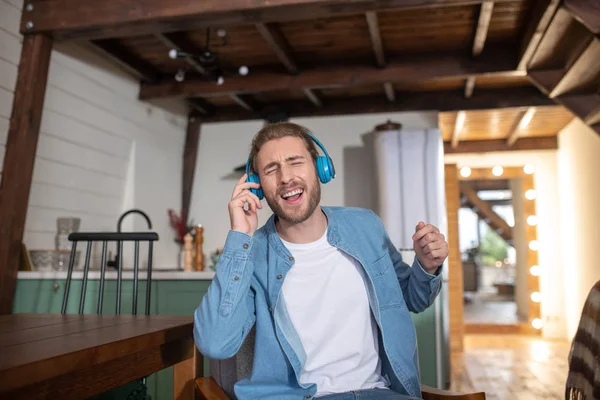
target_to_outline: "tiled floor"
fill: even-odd
[[[452,390],[461,391],[486,391],[486,399],[510,400],[553,399],[564,399],[564,390],[568,368],[568,356],[570,344],[566,341],[543,340],[539,338],[519,335],[466,335],[465,340],[464,352],[452,356]]]
[[[464,305],[464,323],[482,323],[505,324],[515,324],[519,322],[517,311],[517,307],[515,302],[513,296],[503,296],[490,293],[483,292],[479,293],[471,293],[465,294],[466,301]]]

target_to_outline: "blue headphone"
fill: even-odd
[[[316,160],[316,167],[320,181],[324,184],[329,182],[331,179],[335,178],[335,168],[332,160],[328,154],[324,146],[310,133],[306,132],[306,133],[321,149],[326,156],[318,156]],[[246,182],[260,183],[258,174],[250,173],[251,158],[249,157],[246,166],[246,173],[248,176]],[[255,188],[248,189],[261,200],[265,197],[262,188],[255,189]]]

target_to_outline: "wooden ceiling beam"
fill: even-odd
[[[471,76],[466,79],[465,88],[465,97],[468,98],[472,96],[476,80],[476,78],[475,76]]]
[[[314,91],[308,88],[304,88],[303,91],[306,96],[315,106],[319,107],[323,107],[322,101],[319,98],[314,92]]]
[[[297,64],[294,60],[292,49],[279,28],[275,24],[259,23],[256,24],[256,28],[263,38],[271,48],[281,62],[291,74],[296,74],[299,70]]]
[[[382,42],[378,20],[377,12],[373,11],[370,11],[365,14],[368,27],[373,50],[375,56],[376,64],[380,68],[384,67],[386,63],[385,59],[385,55]]]
[[[387,100],[390,102],[395,102],[396,98],[395,90],[393,84],[390,82],[385,82],[383,86],[384,86],[384,90],[386,95]]]
[[[139,0],[135,1],[107,0],[95,2],[86,2],[85,12],[81,12],[81,0],[57,0],[55,1],[35,1],[32,10],[24,12],[20,28],[22,34],[33,33],[44,33],[54,36],[56,40],[91,39],[137,36],[166,32],[193,30],[214,26],[227,26],[251,23],[262,23],[305,20],[355,14],[378,10],[396,10],[479,4],[482,0],[355,0],[351,2],[341,2],[337,0],[259,0],[255,1],[241,0],[206,0],[200,1],[178,0]],[[514,0],[495,0],[499,2],[511,2]]]
[[[475,189],[468,185],[462,184],[460,187],[461,191],[467,198],[468,203],[477,208],[476,214],[483,220],[504,239],[508,241],[512,240],[512,229],[503,218],[498,215],[492,208],[490,204],[480,198]]]
[[[475,140],[463,141],[456,147],[453,148],[450,141],[444,142],[444,150],[445,154],[478,153],[498,152],[509,151],[542,150],[554,150],[558,149],[558,136],[548,136],[546,137],[527,137],[518,139],[512,146],[508,146],[507,141],[503,139]]]
[[[191,98],[187,100],[187,104],[188,103],[190,107],[202,115],[209,116],[215,114],[216,107],[211,103],[203,99],[197,98]]]
[[[306,88],[334,88],[391,82],[400,83],[404,82],[412,84],[419,82],[447,77],[458,78],[466,78],[470,76],[524,76],[525,71],[514,71],[514,59],[506,49],[499,48],[481,55],[478,59],[451,54],[424,55],[389,64],[384,68],[374,68],[362,65],[342,65],[307,69],[296,75],[280,73],[254,71],[250,76],[230,76],[221,86],[207,80],[189,79],[179,83],[174,79],[164,80],[156,84],[141,83],[139,97],[142,100],[165,97],[207,97],[237,93],[252,93],[279,90],[300,90]]]
[[[484,1],[481,5],[480,12],[473,45],[473,56],[479,56],[483,50],[487,36],[492,15],[494,6],[494,1]]]
[[[265,115],[272,113],[284,113],[291,118],[309,116],[321,116],[363,114],[389,112],[434,110],[441,111],[477,110],[513,107],[521,107],[555,105],[553,101],[534,88],[508,88],[510,89],[481,90],[469,99],[465,99],[461,93],[455,91],[433,92],[415,92],[399,93],[395,102],[391,103],[381,96],[348,97],[337,99],[328,99],[327,104],[318,109],[304,101],[282,102],[264,105],[255,112],[243,110],[235,106],[225,106],[217,108],[216,114],[211,117],[204,117],[200,115],[204,122],[218,122],[263,119]]]
[[[91,42],[95,47],[100,50],[106,55],[127,70],[135,75],[139,78],[150,83],[157,82],[160,80],[161,74],[151,65],[135,56],[119,43],[119,41],[114,39],[108,39],[104,40],[98,40]]]
[[[576,58],[550,93],[550,97],[555,97],[572,92],[583,92],[596,90],[600,81],[600,39],[593,38],[582,53]]]
[[[575,18],[588,28],[592,32],[596,35],[600,35],[600,3],[596,0],[564,0],[564,6],[573,14]]]
[[[195,59],[189,54],[195,53],[198,49],[193,49],[189,43],[184,43],[181,35],[177,34],[156,34],[155,36],[170,50],[176,50],[177,52],[181,52],[188,53],[184,58],[186,62],[200,74],[205,75],[206,71],[204,67]]]
[[[452,147],[455,148],[459,145],[460,134],[463,130],[466,117],[466,112],[463,110],[457,112],[455,123],[455,125],[453,131],[451,143]]]
[[[535,5],[533,15],[527,27],[521,47],[521,54],[517,69],[522,70],[526,70],[531,59],[542,39],[556,12],[560,4],[560,0],[538,0]]]
[[[229,95],[232,100],[241,107],[248,111],[253,112],[255,112],[258,107],[256,105],[252,104],[251,100],[248,99],[243,97],[239,94],[232,93]]]
[[[530,107],[525,111],[521,111],[515,121],[508,136],[507,140],[507,144],[509,147],[514,145],[518,138],[519,138],[522,131],[524,129],[528,126],[536,111],[536,107]]]

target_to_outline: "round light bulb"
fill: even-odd
[[[224,82],[224,78],[221,76],[219,76],[217,80],[217,84],[220,85],[222,85]]]
[[[532,322],[532,326],[536,329],[541,329],[543,326],[543,321],[540,319],[538,318],[534,318]]]
[[[527,217],[527,224],[531,226],[533,226],[537,225],[538,221],[538,219],[536,215],[531,215]]]
[[[175,75],[175,80],[178,82],[182,82],[185,78],[185,71],[180,69],[180,71],[179,69]]]
[[[535,251],[539,250],[539,242],[537,240],[533,240],[529,242],[529,249],[533,251]]]
[[[239,69],[239,74],[243,76],[246,76],[248,74],[249,70],[247,66],[241,66]]]
[[[530,271],[531,275],[536,276],[540,276],[541,272],[541,267],[539,265],[535,265],[531,267],[530,266]]]
[[[495,165],[492,170],[492,174],[495,176],[501,176],[503,173],[503,167],[498,165]]]
[[[537,292],[532,292],[530,296],[531,300],[536,303],[540,303],[541,299],[541,295],[540,293],[536,291]]]
[[[471,169],[468,167],[462,167],[460,171],[461,176],[465,177],[469,177],[471,174]]]
[[[534,173],[535,172],[535,168],[534,165],[530,164],[528,164],[523,167],[524,172],[529,175]]]
[[[171,49],[169,52],[169,57],[172,59],[176,59],[177,57],[177,50],[175,49]]]
[[[535,199],[537,194],[535,190],[534,189],[530,189],[526,191],[525,195],[526,199],[531,200]]]

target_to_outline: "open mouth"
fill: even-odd
[[[304,190],[300,188],[298,188],[290,191],[284,192],[281,196],[282,199],[288,204],[294,204],[299,202],[303,196]]]

